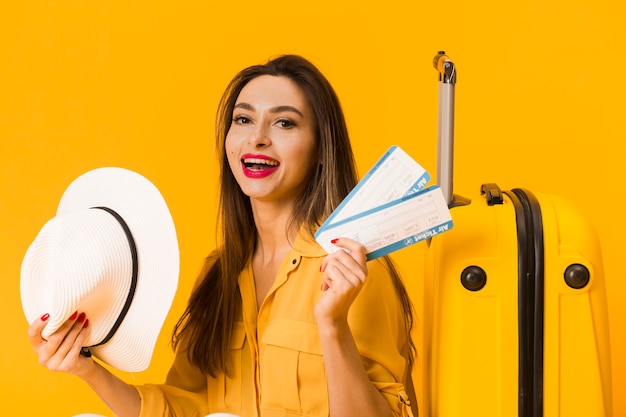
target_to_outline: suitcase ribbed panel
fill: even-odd
[[[528,191],[520,189],[514,189],[506,193],[515,205],[518,233],[518,247],[519,267],[518,271],[519,289],[519,316],[518,320],[519,330],[519,394],[518,417],[543,417],[543,358],[544,328],[544,259],[543,226],[540,206],[533,194]]]

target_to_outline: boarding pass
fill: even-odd
[[[348,237],[360,242],[366,247],[368,260],[374,259],[449,230],[453,224],[444,196],[438,186],[423,188],[431,177],[424,169],[399,147],[393,146],[386,152],[320,227],[315,235],[316,241],[330,254],[339,248],[329,242],[337,237]]]

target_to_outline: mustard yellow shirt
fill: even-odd
[[[231,343],[230,361],[234,371],[231,377],[221,376],[214,378],[204,375],[188,361],[184,346],[177,352],[165,384],[137,386],[142,402],[141,417],[171,416],[184,417],[203,417],[210,413],[227,412],[243,417],[293,417],[297,416],[318,417],[329,415],[329,404],[323,354],[313,310],[321,295],[321,280],[320,265],[326,253],[317,243],[299,235],[292,249],[283,261],[273,284],[259,310],[257,305],[254,279],[250,261],[240,275],[239,282],[242,299],[242,318],[236,324]],[[368,376],[376,388],[384,395],[395,415],[402,416],[412,415],[404,403],[407,397],[403,385],[407,364],[403,354],[407,345],[403,311],[389,274],[381,261],[375,260],[368,263],[368,279],[351,308],[349,315],[349,323]]]

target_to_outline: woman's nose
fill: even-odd
[[[256,147],[265,147],[269,145],[271,141],[269,133],[269,129],[261,124],[258,124],[250,136],[250,142]]]

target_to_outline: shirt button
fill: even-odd
[[[297,260],[295,259],[294,260],[293,258],[292,263],[294,266],[297,262]]]

